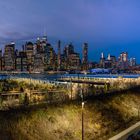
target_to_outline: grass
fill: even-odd
[[[73,101],[73,102],[65,104],[45,105],[41,105],[25,108],[6,111],[0,111],[0,139],[3,140],[81,140],[81,101]],[[110,96],[100,96],[87,101],[85,105],[84,116],[85,140],[90,140],[94,139],[99,140],[106,140],[116,134],[138,121],[138,112],[140,96],[139,91],[131,92],[116,94]]]

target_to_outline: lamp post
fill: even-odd
[[[84,103],[85,105],[84,101],[83,92],[81,89],[81,93],[82,103],[82,115],[81,113],[82,121],[82,140],[84,140]]]
[[[84,140],[84,102],[82,102],[82,140]]]
[[[82,104],[81,113],[81,119],[82,131],[81,129],[82,136],[82,140],[84,140],[84,105],[85,103],[84,102],[83,89],[81,89],[81,95],[80,93],[81,97],[81,102],[82,100],[81,106]],[[78,76],[78,94],[79,92],[79,72],[77,76]]]

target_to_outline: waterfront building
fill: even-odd
[[[50,52],[49,65],[49,69],[52,70],[56,70],[57,66],[57,59],[56,54],[53,48],[54,47],[50,47]]]
[[[129,64],[128,59],[128,53],[126,52],[122,52],[119,57],[118,60],[118,68],[123,70],[124,69],[128,69]]]
[[[48,71],[49,67],[50,55],[50,51],[51,45],[52,44],[48,43],[44,46],[44,59],[45,67],[44,65],[46,71],[47,69]]]
[[[4,70],[3,69],[3,59],[2,54],[2,50],[0,50],[0,71]]]
[[[80,65],[80,56],[78,52],[77,54],[74,50],[74,45],[73,47],[72,43],[71,43],[66,46],[65,47],[63,51],[63,55],[61,55],[62,57],[62,63],[63,69],[68,70],[79,70],[81,68]]]
[[[104,68],[112,68],[112,65],[111,60],[105,60],[104,63]]]
[[[64,52],[63,50],[65,57],[68,57],[69,54],[73,54],[74,52],[74,45],[73,47],[72,43],[69,44],[64,47]]]
[[[126,52],[122,52],[119,57],[118,61],[117,62],[116,57],[109,54],[107,58],[104,57],[104,53],[101,53],[100,62],[98,63],[89,63],[88,58],[88,44],[86,43],[83,44],[82,57],[82,59],[80,59],[80,54],[76,52],[72,43],[69,44],[65,46],[62,53],[61,52],[61,41],[59,40],[57,44],[57,48],[56,49],[57,53],[56,55],[55,49],[48,41],[46,36],[42,37],[44,38],[38,38],[34,44],[31,42],[26,42],[26,44],[22,46],[22,51],[15,50],[15,43],[12,43],[5,46],[3,56],[2,54],[2,50],[0,50],[0,70],[10,71],[12,70],[23,71],[42,72],[50,70],[64,70],[68,71],[73,70],[71,71],[82,70],[86,70],[94,68],[103,68],[115,70],[128,71],[129,69],[133,69],[136,64],[136,60],[137,59],[133,58],[128,59],[128,53]]]
[[[11,71],[15,70],[15,44],[13,41],[12,43],[5,46],[4,51],[4,70],[6,71],[10,71],[13,70]]]
[[[66,45],[63,50],[62,60],[63,62],[63,67],[65,70],[69,69],[69,64],[70,66],[68,57],[69,55],[74,53],[74,47],[71,42],[70,44]]]
[[[95,68],[94,62],[89,62],[89,69]]]
[[[35,54],[34,46],[32,42],[27,42],[25,46],[25,49],[27,57],[27,67],[28,71],[33,71],[33,70],[34,66],[33,68],[34,64],[34,52]]]
[[[0,59],[2,56],[2,49],[0,49]]]
[[[57,61],[57,69],[60,70],[61,70],[61,41],[59,39],[58,44],[58,48]]]
[[[129,63],[131,67],[136,66],[136,58],[130,58],[130,59]]]
[[[45,48],[47,44],[47,36],[43,36],[42,40],[41,41],[42,51],[40,52],[44,53],[45,56]]]
[[[67,60],[65,56],[65,54],[61,54],[61,70],[66,70],[67,68]]]
[[[109,54],[108,55],[107,60],[105,62],[105,68],[115,68],[116,66],[116,57]]]
[[[110,61],[111,59],[111,57],[109,53],[107,59],[108,60]]]
[[[38,53],[39,54],[43,54],[44,52],[44,47],[46,46],[46,42],[43,40],[37,40],[37,41],[34,46],[34,50],[35,50],[34,54]]]
[[[1,60],[1,70],[4,71],[5,69],[4,70],[5,66],[4,61],[4,57],[2,57]]]
[[[36,53],[34,57],[34,72],[44,72],[44,59],[41,53]]]
[[[27,56],[25,51],[20,51],[16,57],[16,70],[19,71],[27,71]]]
[[[52,44],[47,43],[49,44],[46,44],[44,57],[45,67],[46,70],[52,70],[54,67],[55,62],[56,64],[56,55],[54,50],[52,46],[50,45]]]
[[[100,65],[96,62],[89,62],[89,69],[98,68],[99,66]]]
[[[43,39],[38,39],[35,45],[34,46],[35,50],[34,57],[34,72],[44,72],[44,58],[45,56],[44,49],[46,45],[47,40],[46,37],[41,38]]]
[[[73,54],[69,54],[68,57],[68,62],[69,66],[68,64],[68,70],[80,70],[80,57],[79,53],[71,53]]]
[[[87,70],[88,68],[88,45],[89,44],[85,43],[83,45],[83,53],[82,64],[82,68],[83,70]]]
[[[112,68],[116,68],[117,60],[116,62],[116,57],[111,55],[110,57],[111,65]]]
[[[123,62],[128,62],[128,53],[126,52],[122,52],[120,55],[120,61]]]
[[[105,59],[103,51],[101,54],[100,61],[100,66],[101,68],[105,68]]]

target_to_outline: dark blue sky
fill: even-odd
[[[18,43],[23,41],[16,41],[19,40],[28,38],[32,38],[43,35],[45,29],[49,39],[52,44],[56,43],[58,39],[62,40],[63,44],[71,42],[76,46],[76,50],[82,50],[81,46],[83,42],[89,42],[89,56],[90,60],[98,60],[101,52],[105,52],[106,56],[109,52],[110,54],[118,56],[120,52],[124,51],[128,52],[130,57],[136,57],[140,64],[140,58],[139,54],[140,50],[140,0],[4,0],[0,2],[0,45],[2,48],[7,40],[13,40]]]

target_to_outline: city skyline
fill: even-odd
[[[133,51],[129,51],[129,49],[122,49],[124,48],[112,50],[114,48],[108,49],[110,48],[101,48],[97,49],[92,48],[91,44],[87,43],[89,44],[89,60],[90,62],[94,61],[95,62],[99,62],[100,60],[100,56],[103,51],[106,58],[108,57],[108,53],[109,54],[116,56],[119,56],[121,52],[128,52],[130,58],[135,57],[137,60],[137,64],[140,64],[140,60],[138,56],[138,52],[134,51],[134,49],[133,47]],[[30,41],[34,43],[35,43],[35,42],[37,38],[38,37],[31,37],[33,38],[25,39],[14,40],[10,39],[12,40],[9,39],[5,41],[1,44],[0,49],[4,50],[5,45],[10,43],[11,42],[15,42],[16,46],[15,46],[17,50],[22,50],[22,45],[26,44],[24,43]],[[82,57],[82,45],[84,41],[77,42],[73,41],[75,42],[69,41],[67,42],[62,40],[61,42],[62,46],[63,49],[67,44],[71,43],[75,46],[75,50],[79,52],[80,53],[80,57]],[[57,41],[60,39],[56,40],[52,38],[50,38],[49,41],[57,52]],[[42,37],[41,35],[40,39]],[[118,47],[117,45],[116,47]],[[94,51],[91,51],[92,50]]]
[[[81,44],[84,42],[88,42],[90,51],[89,52],[89,59],[95,61],[99,61],[99,57],[101,52],[105,52],[105,54],[111,53],[113,55],[118,56],[120,52],[124,51],[128,52],[130,57],[135,56],[139,64],[140,62],[139,52],[140,40],[140,29],[139,25],[140,21],[139,16],[139,8],[140,2],[137,0],[133,1],[131,0],[115,1],[109,0],[111,1],[96,1],[98,0],[90,1],[80,0],[67,2],[63,0],[61,3],[55,0],[51,1],[52,2],[43,0],[42,2],[30,0],[25,0],[24,2],[15,0],[11,2],[10,0],[0,2],[0,16],[2,17],[0,23],[0,47],[2,48],[8,42],[12,40],[16,42],[17,46],[21,46],[23,44],[22,39],[24,40],[34,38],[38,36],[42,36],[45,32],[49,37],[49,39],[54,45],[59,38],[63,42],[72,42],[77,50],[80,51],[81,49]]]
[[[117,73],[122,71],[133,72],[140,67],[137,65],[135,56],[130,58],[128,53],[126,52],[121,52],[119,56],[115,56],[109,53],[107,58],[102,51],[102,54],[101,52],[100,61],[98,62],[90,61],[88,57],[89,51],[88,43],[84,42],[82,45],[82,54],[81,54],[75,50],[75,46],[71,43],[69,43],[66,45],[62,47],[61,40],[58,40],[57,45],[56,43],[57,49],[54,49],[54,47],[48,40],[47,36],[44,36],[44,37],[36,39],[36,42],[26,42],[22,45],[22,49],[16,49],[16,45],[14,41],[5,45],[4,50],[4,51],[0,50],[0,71],[4,71],[31,72],[37,72],[42,73],[46,71],[58,71],[56,72],[64,71],[78,73],[76,72],[85,71],[89,72],[93,69],[107,69],[108,73]]]

